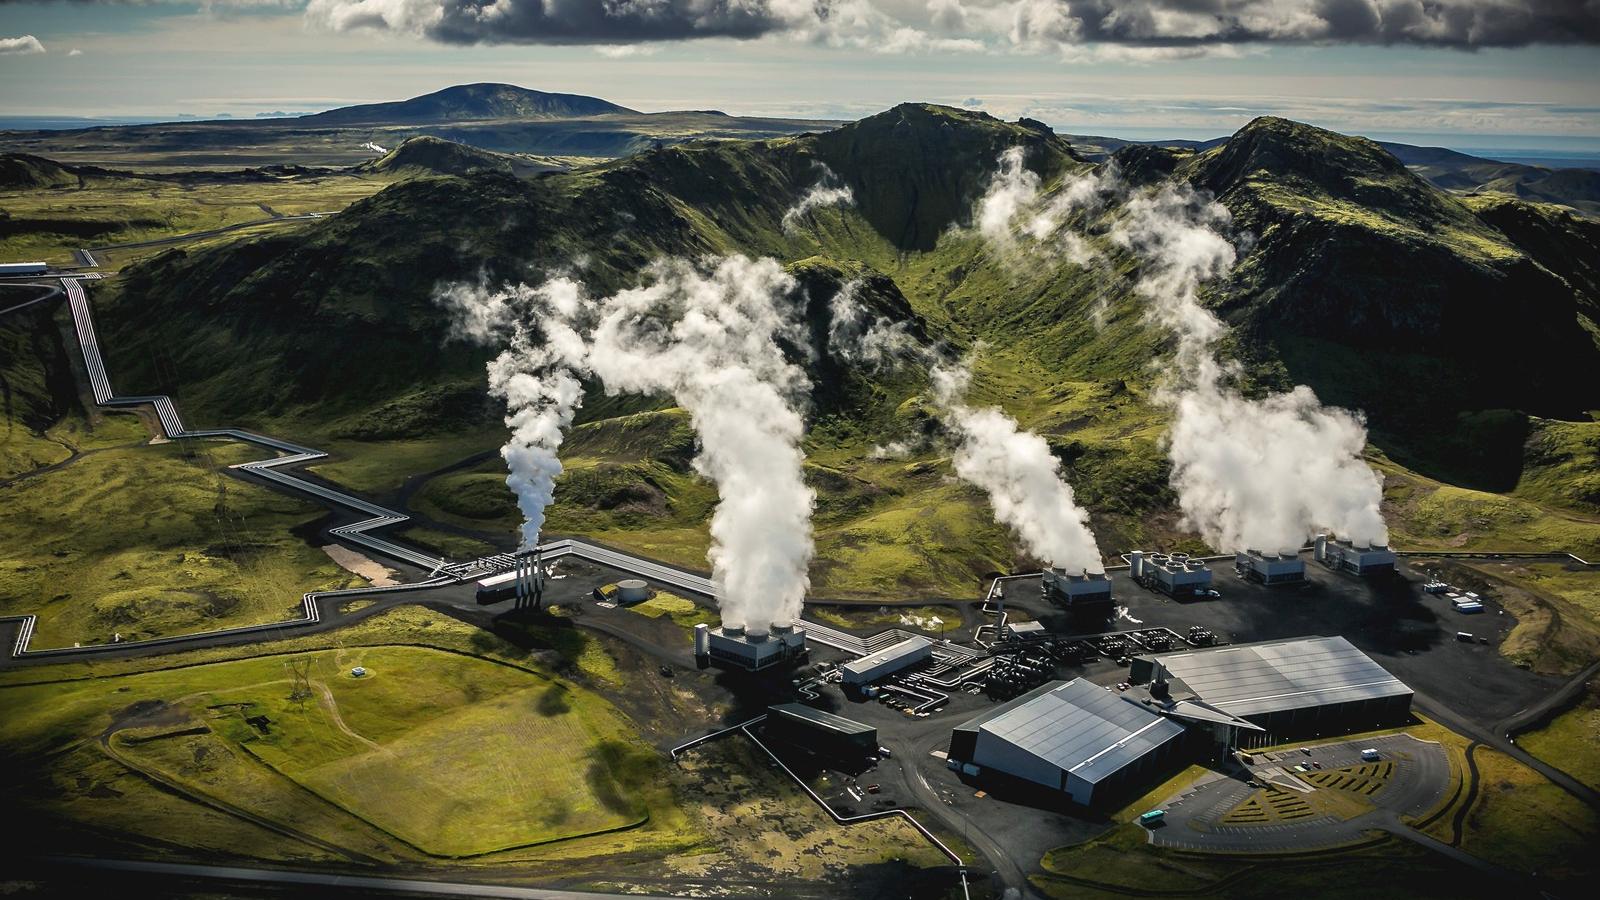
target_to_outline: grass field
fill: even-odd
[[[1480,774],[1479,799],[1468,814],[1460,846],[1468,852],[1514,871],[1531,873],[1574,886],[1591,881],[1599,867],[1592,851],[1600,835],[1600,814],[1531,769],[1498,752],[1480,747],[1475,754]]]
[[[497,450],[507,437],[503,427],[406,440],[382,441],[324,440],[316,445],[330,454],[330,458],[309,467],[310,471],[358,492],[379,495],[399,489],[407,479],[457,462],[476,453]]]
[[[526,670],[415,646],[337,649],[212,664],[98,680],[9,688],[0,692],[8,724],[8,752],[70,743],[121,721],[141,722],[124,707],[135,697],[145,709],[161,707],[162,728],[138,728],[112,735],[113,756],[138,769],[148,767],[188,792],[247,809],[252,814],[362,852],[403,852],[394,839],[435,857],[472,855],[635,825],[645,816],[645,806],[617,781],[615,770],[627,760],[631,730],[603,699],[574,685]],[[309,696],[293,697],[297,663],[304,662]],[[348,674],[355,664],[370,672],[360,680]]]
[[[7,228],[0,233],[0,256],[11,259],[38,259],[63,264],[73,262],[71,252],[74,248],[150,241],[252,221],[317,212],[338,211],[396,181],[392,176],[343,174],[317,177],[280,178],[261,181],[202,179],[184,182],[114,177],[90,177],[68,187],[0,190],[0,208],[11,215]],[[165,249],[160,247],[107,253],[104,262],[114,268]]]
[[[1600,789],[1600,697],[1593,682],[1575,707],[1559,715],[1544,727],[1518,736],[1517,743],[1526,751],[1596,789]]]
[[[108,642],[118,633],[126,640],[285,619],[297,614],[304,591],[339,588],[356,581],[291,531],[322,516],[321,507],[221,474],[215,468],[261,455],[256,449],[226,442],[187,441],[106,448],[57,470],[0,489],[0,540],[8,550],[0,560],[0,614],[37,613],[36,647]],[[110,441],[131,436],[125,416],[107,419],[115,436],[96,434]]]
[[[678,862],[673,867],[679,875],[736,879],[764,868],[783,880],[848,879],[848,866],[928,867],[948,865],[948,860],[908,825],[898,820],[881,820],[844,826],[835,824],[780,771],[770,766],[765,756],[741,736],[697,747],[683,756],[679,768],[683,774],[685,800],[696,819],[727,848],[723,854]],[[896,892],[893,884],[842,890],[840,896],[889,896]]]
[[[687,631],[692,631],[695,625],[704,623],[715,626],[719,619],[715,612],[700,605],[689,599],[664,591],[657,591],[652,597],[640,603],[631,604],[626,607],[629,611],[651,618],[660,618],[665,617]]]

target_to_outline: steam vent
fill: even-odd
[[[696,656],[726,666],[756,671],[804,656],[807,651],[804,627],[790,624],[773,624],[769,632],[747,632],[744,626],[725,623],[713,629],[703,624],[696,627],[695,644]]]

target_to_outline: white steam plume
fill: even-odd
[[[589,363],[609,393],[670,393],[689,414],[700,441],[695,468],[717,484],[720,499],[711,523],[712,549],[708,552],[724,624],[745,625],[751,634],[765,633],[772,624],[791,624],[798,619],[809,583],[808,568],[814,551],[810,521],[815,496],[803,481],[803,421],[797,407],[811,387],[804,370],[785,359],[779,338],[804,346],[797,284],[774,260],[733,256],[702,265],[672,259],[652,266],[647,284],[598,301]]]
[[[921,345],[906,331],[905,324],[870,315],[854,297],[853,285],[845,285],[831,302],[830,349],[844,361],[878,366],[917,361],[931,368],[931,398],[940,418],[956,442],[953,463],[957,477],[985,491],[998,520],[1013,529],[1029,553],[1053,567],[1077,571],[1103,571],[1103,562],[1095,539],[1089,529],[1087,513],[1077,505],[1073,490],[1063,477],[1060,463],[1043,438],[1024,429],[999,407],[972,408],[964,402],[972,374],[965,362],[953,362],[942,349]],[[874,459],[896,458],[911,451],[906,441],[873,448]]]
[[[1236,258],[1232,245],[1218,232],[1231,222],[1227,209],[1183,185],[1133,198],[1111,234],[1112,241],[1139,254],[1146,266],[1137,289],[1151,300],[1151,317],[1174,331],[1179,341],[1173,382],[1159,396],[1175,410],[1169,449],[1173,466],[1172,479],[1187,526],[1195,528],[1218,550],[1293,551],[1314,532],[1323,527],[1354,541],[1385,544],[1388,534],[1381,514],[1382,482],[1360,456],[1367,439],[1361,414],[1322,405],[1309,386],[1255,400],[1243,397],[1231,383],[1238,367],[1218,362],[1214,346],[1227,327],[1198,300],[1202,282],[1227,274]]]
[[[872,315],[857,297],[861,282],[853,280],[842,286],[829,302],[829,347],[831,352],[847,363],[864,364],[875,370],[892,365],[916,348],[915,339],[909,334],[907,321],[892,322],[881,316]]]
[[[1001,261],[1017,264],[1042,255],[1063,257],[1079,266],[1089,266],[1100,256],[1083,237],[1061,226],[1076,212],[1094,212],[1102,206],[1106,196],[1120,188],[1120,179],[1115,168],[1108,165],[1098,173],[1069,177],[1046,198],[1039,176],[1024,166],[1024,147],[1010,147],[1000,155],[997,169],[977,206],[973,224],[980,236],[1000,253]]]
[[[1060,463],[1041,436],[1021,429],[1016,421],[998,407],[969,408],[964,401],[971,374],[967,366],[940,363],[932,369],[933,396],[944,421],[958,439],[953,462],[958,477],[986,491],[997,518],[1014,530],[1029,552],[1052,567],[1075,571],[1104,571],[1103,561],[1084,510],[1077,505],[1073,491],[1062,475]]]
[[[792,206],[786,211],[781,221],[782,230],[786,233],[791,233],[796,230],[801,219],[814,209],[827,206],[848,205],[854,202],[853,190],[848,186],[841,183],[833,171],[823,163],[815,162],[814,166],[821,171],[819,180]]]
[[[505,349],[487,365],[490,393],[507,401],[506,423],[513,431],[501,450],[508,467],[507,483],[516,496],[523,519],[520,546],[526,550],[537,543],[562,465],[557,452],[583,396],[579,375],[586,369],[587,346],[576,326],[584,311],[579,286],[566,279],[555,279],[536,289],[521,285],[496,291],[467,285],[451,285],[440,292],[437,299],[452,315],[454,336],[482,344],[506,341]]]

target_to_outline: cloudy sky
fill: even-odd
[[[1600,0],[273,0],[0,2],[0,115],[170,116],[294,112],[410,96],[467,81],[504,81],[535,88],[595,95],[642,110],[715,108],[738,114],[852,118],[910,99],[976,106],[1002,116],[1031,115],[1065,131],[1133,137],[1209,137],[1230,132],[1257,114],[1278,114],[1358,134],[1467,148],[1600,149]]]

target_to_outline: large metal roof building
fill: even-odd
[[[1164,762],[1180,745],[1185,729],[1177,723],[1090,682],[1081,679],[1049,684],[969,721],[953,730],[949,759],[974,765],[984,772],[997,772],[1065,792],[1076,802],[1087,805]]]
[[[1134,662],[1131,675],[1136,681],[1167,682],[1174,698],[1188,693],[1210,706],[1260,726],[1264,732],[1252,740],[1269,744],[1273,739],[1354,730],[1367,726],[1378,727],[1403,721],[1409,716],[1412,690],[1341,636],[1275,641],[1139,657]]]
[[[843,684],[859,686],[873,682],[929,658],[933,651],[933,641],[923,636],[912,636],[879,651],[845,663],[840,666]]]

